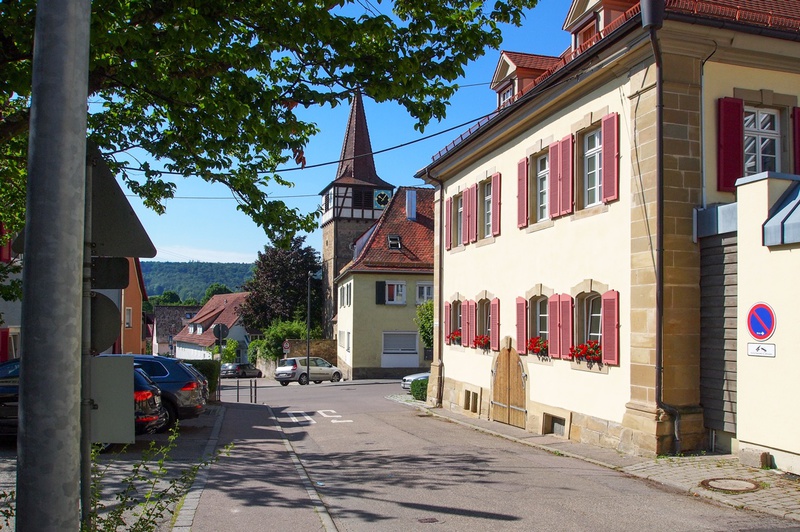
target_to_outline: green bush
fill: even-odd
[[[221,363],[219,360],[211,360],[208,359],[204,360],[183,360],[184,362],[189,363],[206,377],[208,381],[209,390],[209,394],[212,398],[215,396],[220,375]]]
[[[274,321],[264,332],[263,344],[256,347],[253,354],[248,348],[248,357],[252,362],[254,354],[258,359],[267,360],[280,360],[283,356],[282,343],[287,339],[306,339],[307,325],[305,321]],[[311,338],[321,338],[321,329],[316,328],[311,330]]]
[[[413,398],[420,401],[425,401],[427,398],[427,391],[428,383],[429,379],[425,378],[426,379],[419,379],[412,382],[411,385],[410,391]]]

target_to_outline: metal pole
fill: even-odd
[[[308,380],[309,385],[311,381],[310,366],[310,329],[311,311],[310,313],[311,296],[310,292],[311,288],[311,279],[313,274],[309,270],[307,277],[307,321],[306,356],[306,368]]]
[[[240,383],[238,377],[236,381],[237,383],[236,390],[236,394],[237,404],[240,400]]]
[[[91,412],[93,403],[91,395],[91,303],[92,293],[91,289],[92,259],[92,173],[93,161],[87,161],[85,173],[86,193],[85,208],[82,304],[82,335],[81,358],[81,398],[80,469],[81,522],[90,530],[91,490]]]
[[[34,40],[25,239],[23,269],[22,335],[17,474],[17,530],[75,530],[79,529],[80,447],[81,320],[84,229],[85,170],[90,10],[90,0],[38,0]]]

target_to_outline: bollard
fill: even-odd
[[[240,396],[239,397],[240,391],[240,382],[238,378],[236,381],[237,382],[236,393],[237,404],[239,402]]]
[[[254,403],[256,403],[258,402],[257,398],[258,380],[256,379],[254,379]]]

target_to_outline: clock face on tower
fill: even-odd
[[[388,204],[391,197],[391,191],[383,190],[376,190],[374,193],[374,208],[384,208]]]

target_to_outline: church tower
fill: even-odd
[[[321,191],[323,211],[321,224],[323,231],[323,247],[322,252],[324,295],[324,319],[325,337],[332,338],[334,329],[332,321],[338,309],[338,296],[334,280],[345,266],[353,259],[353,245],[356,239],[366,231],[379,219],[393,192],[393,186],[379,178],[376,172],[361,93],[357,91],[353,98],[338,169],[334,181]]]

